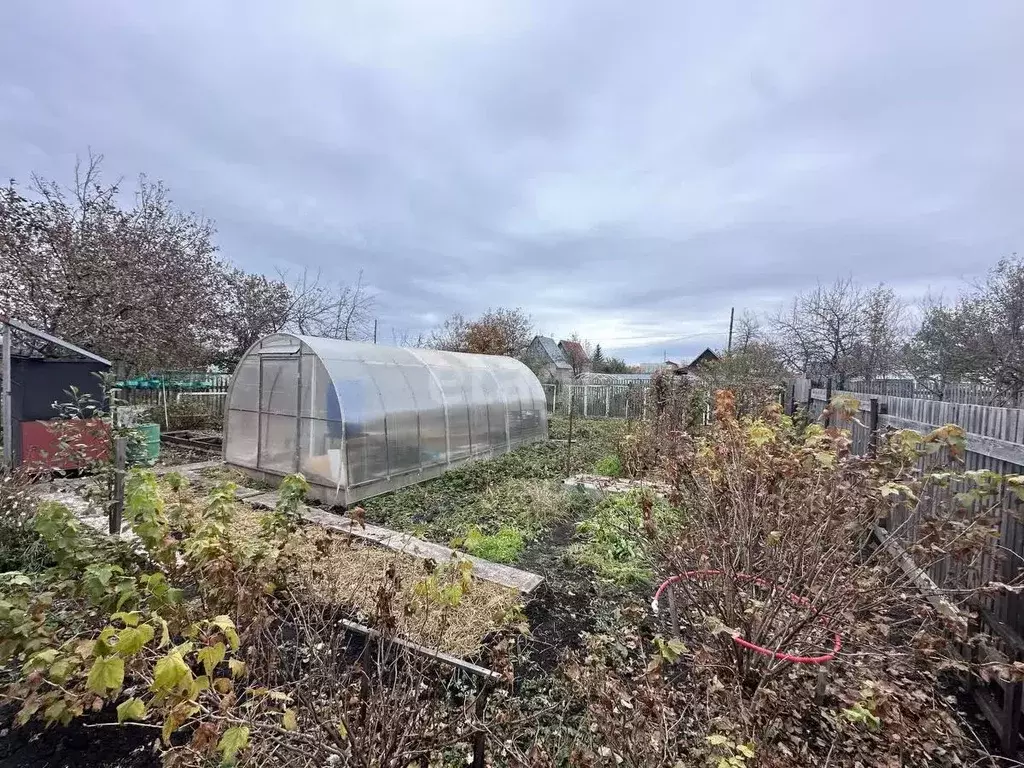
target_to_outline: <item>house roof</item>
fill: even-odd
[[[80,357],[92,360],[108,367],[112,365],[110,361],[78,346],[70,342],[33,327],[15,318],[0,315],[0,328],[5,325],[18,330],[30,336],[45,342],[53,346],[76,354]],[[45,357],[28,348],[19,355],[26,357]],[[16,353],[12,338],[12,355]],[[2,346],[2,340],[0,340],[0,346]],[[50,357],[56,356],[51,353]]]
[[[574,359],[580,362],[589,362],[589,357],[579,342],[568,340],[561,340],[558,345],[565,354],[569,356],[570,360]]]
[[[548,357],[551,362],[555,364],[556,368],[569,369],[572,367],[562,351],[552,338],[544,336],[536,336],[530,346],[535,345],[540,348],[541,352]]]
[[[717,361],[720,359],[710,348],[706,348],[703,352],[698,355],[687,367],[689,370],[705,363]]]

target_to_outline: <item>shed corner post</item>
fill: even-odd
[[[2,367],[0,371],[2,378],[2,398],[0,398],[0,409],[2,409],[3,453],[3,466],[13,469],[14,463],[13,423],[12,366],[12,326],[4,321],[2,328]]]

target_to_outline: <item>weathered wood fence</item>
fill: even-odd
[[[811,418],[821,418],[825,405],[837,394],[858,399],[859,412],[855,418],[846,420],[830,415],[830,424],[851,431],[852,451],[860,456],[872,451],[882,429],[911,429],[924,433],[949,424],[957,424],[966,432],[966,450],[963,460],[966,470],[987,470],[1008,475],[1024,473],[1024,410],[1020,409],[836,391],[812,388],[804,381],[797,381],[788,391],[787,404],[789,411],[807,409]],[[960,558],[942,551],[917,553],[917,561],[936,585],[952,594],[994,581],[1010,583],[1019,578],[1024,569],[1024,506],[1014,493],[1004,492],[995,501],[975,502],[956,515],[959,522],[995,519],[998,535],[978,556]],[[1001,661],[1024,661],[1024,599],[1020,594],[1003,592],[985,598],[983,602],[972,607],[978,614],[978,626]],[[998,682],[973,688],[979,706],[1000,735],[1004,752],[1013,757],[1019,743],[1024,686]],[[896,507],[882,528],[883,535],[903,544],[916,540],[920,523],[934,516],[946,518],[957,503],[953,495],[967,488],[931,487],[916,506]],[[961,651],[979,661],[993,660],[993,656],[978,659],[976,647]],[[941,455],[928,460],[933,465],[944,460]]]
[[[987,385],[957,383],[941,385],[904,379],[884,379],[871,381],[849,382],[844,386],[845,390],[862,394],[908,398],[1005,407],[1024,407],[1024,394],[1016,394]]]

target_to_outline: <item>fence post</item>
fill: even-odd
[[[791,383],[789,389],[789,406],[788,410],[790,416],[794,416],[796,413],[795,390],[795,383]]]
[[[108,517],[108,530],[110,534],[120,534],[122,525],[124,502],[126,455],[126,448],[127,438],[123,436],[114,437],[114,463],[113,492]]]
[[[879,420],[879,401],[877,397],[871,397],[869,409],[869,428],[868,455],[875,458],[877,451],[878,432]]]
[[[583,388],[584,401],[583,404],[583,416],[586,418],[588,415],[588,396],[590,385],[584,385]]]
[[[611,392],[611,386],[607,384],[605,389],[606,393],[605,403],[606,407],[606,412],[605,416],[610,418]]]
[[[557,399],[558,385],[556,381],[552,386],[553,391],[552,398],[552,409],[551,411],[553,415],[557,413]]]
[[[830,377],[826,383],[826,388],[824,412],[826,414],[824,424],[826,429],[830,427],[831,417],[830,405],[832,397],[832,380]]]

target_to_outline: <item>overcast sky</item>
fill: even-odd
[[[887,281],[909,297],[955,289],[962,276],[980,273],[1001,256],[1024,250],[1024,2],[953,2],[620,2],[537,0],[441,2],[147,2],[4,0],[0,5],[0,175],[27,182],[30,172],[67,180],[76,153],[102,152],[110,176],[145,173],[168,182],[177,203],[215,219],[222,255],[251,270],[307,265],[346,281],[362,268],[377,294],[381,331],[428,328],[452,310],[472,315],[495,305],[523,306],[541,330],[559,338],[574,330],[634,362],[683,357],[724,344],[730,306],[768,311],[796,290],[849,273],[863,282]]]

